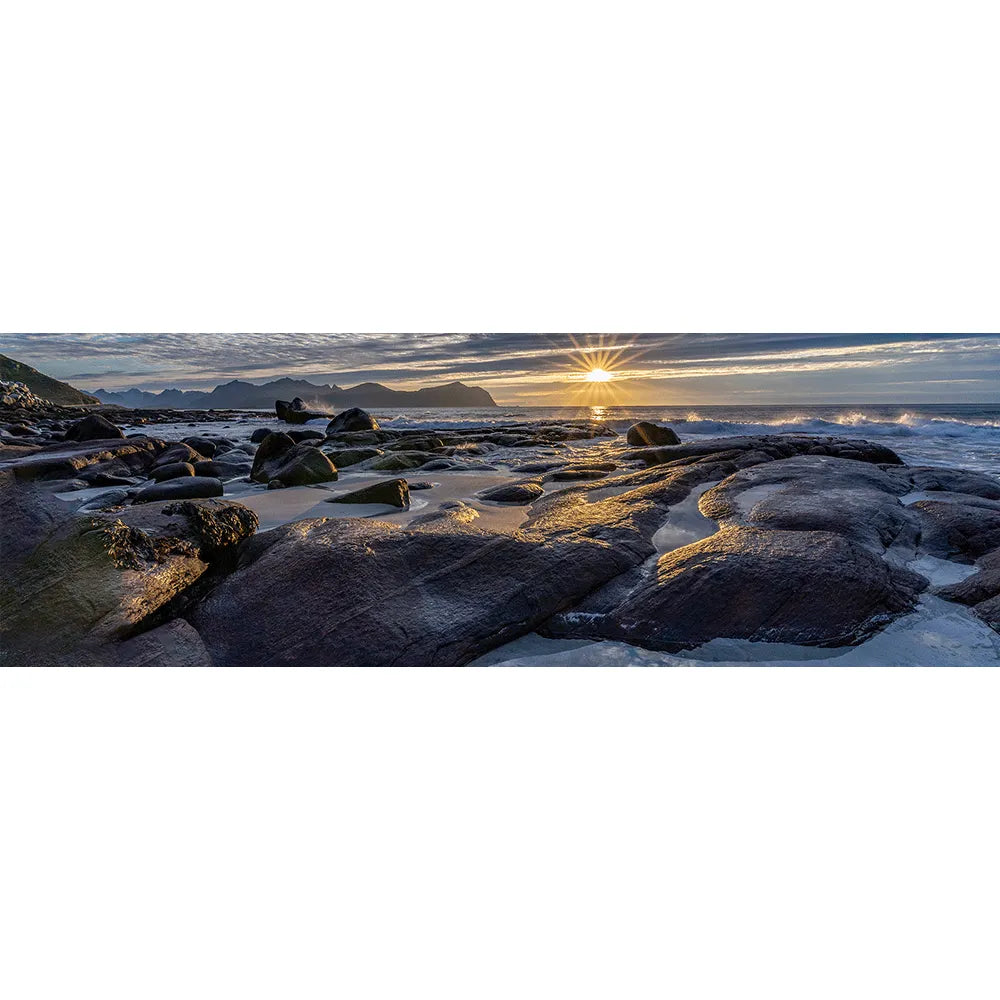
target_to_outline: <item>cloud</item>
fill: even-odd
[[[645,333],[616,335],[505,333],[203,333],[18,333],[2,335],[0,350],[56,376],[76,381],[83,388],[140,386],[146,388],[211,386],[235,378],[259,382],[286,375],[345,385],[373,379],[407,388],[456,378],[479,383],[501,394],[556,393],[580,361],[616,349],[618,370],[634,384],[694,383],[700,379],[721,385],[735,378],[743,391],[757,391],[767,380],[821,376],[831,394],[842,395],[859,376],[899,384],[942,384],[947,380],[996,380],[1000,364],[1000,334],[920,333],[837,334],[825,333]]]

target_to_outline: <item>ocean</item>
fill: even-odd
[[[380,423],[397,428],[425,428],[584,418],[601,420],[620,433],[640,419],[671,425],[683,440],[699,440],[722,436],[773,433],[811,433],[863,438],[891,447],[906,463],[961,467],[1000,475],[1000,401],[996,404],[861,404],[796,406],[639,406],[539,407],[502,406],[478,409],[372,409]]]

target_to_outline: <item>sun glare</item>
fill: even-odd
[[[594,382],[606,382],[611,380],[613,376],[611,372],[598,367],[589,370],[585,377],[587,381]]]

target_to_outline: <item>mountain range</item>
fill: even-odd
[[[312,383],[306,380],[284,377],[262,385],[236,380],[220,385],[209,391],[165,389],[155,393],[136,389],[113,392],[101,388],[94,393],[101,402],[134,408],[229,409],[271,409],[277,399],[290,400],[299,396],[309,409],[342,409],[354,406],[368,407],[489,407],[497,405],[490,394],[484,389],[457,381],[412,391],[394,390],[378,383],[363,383],[350,388]]]

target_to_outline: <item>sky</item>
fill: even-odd
[[[499,403],[531,405],[618,404],[626,405],[896,402],[1000,402],[1000,334],[692,333],[592,334],[494,333],[354,334],[288,333],[18,333],[0,335],[0,352],[83,389],[141,388],[156,391],[167,387],[207,389],[236,378],[259,383],[287,375],[319,383],[347,386],[375,380],[395,388],[409,389],[456,380],[485,387]],[[611,378],[593,383],[587,373],[595,367],[605,370]]]

